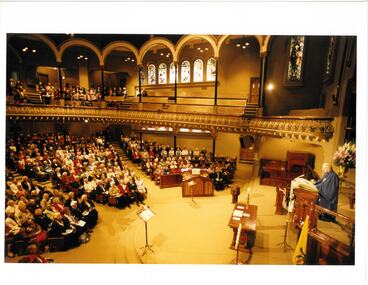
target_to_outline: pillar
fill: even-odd
[[[174,84],[174,102],[176,105],[177,101],[177,77],[178,67],[177,62],[174,62],[175,73]],[[176,148],[175,149],[176,151]]]
[[[263,107],[264,106],[264,102],[265,84],[266,67],[267,59],[267,53],[265,52],[263,53],[261,53],[261,59],[260,78],[260,94],[258,99],[258,103],[259,107]]]
[[[215,91],[214,96],[214,105],[217,106],[217,95],[218,79],[218,58],[216,58],[216,65],[215,80],[214,93]]]
[[[176,152],[177,146],[177,139],[176,134],[175,132],[173,137],[174,141],[174,145],[173,143],[174,147],[174,151]]]
[[[60,99],[64,99],[63,94],[63,87],[62,78],[61,67],[61,63],[59,63],[57,64],[58,70],[59,86],[59,95]]]
[[[142,132],[139,132],[140,141],[142,142]]]
[[[101,100],[104,101],[105,92],[104,91],[104,68],[105,67],[101,66]]]
[[[138,68],[138,76],[139,90],[138,89],[139,95],[138,93],[139,98],[139,102],[140,104],[142,100],[142,96],[141,83],[141,71],[142,69],[140,65]]]
[[[216,144],[216,138],[214,135],[213,139],[212,150],[212,160],[216,159],[215,158]]]

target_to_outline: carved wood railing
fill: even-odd
[[[176,112],[145,110],[121,110],[109,108],[81,107],[73,107],[46,105],[12,105],[8,104],[6,108],[6,114],[9,119],[22,120],[46,120],[63,121],[67,120],[71,121],[86,120],[133,124],[143,127],[156,126],[166,126],[174,128],[187,128],[207,130],[214,134],[218,132],[247,133],[278,137],[287,137],[301,140],[312,141],[318,141],[329,140],[333,135],[332,118],[318,117],[293,117],[289,116],[269,117],[258,117],[245,119],[244,117],[237,115],[210,113],[196,113],[180,112],[180,105],[177,105]]]
[[[331,123],[334,118],[318,117],[305,117],[283,116],[277,116],[267,117],[256,117],[249,120],[248,132],[253,133],[277,137],[284,137],[294,139],[300,139],[308,141],[327,141],[333,136],[334,130]]]

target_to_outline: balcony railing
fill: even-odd
[[[103,108],[83,107],[41,106],[29,105],[7,105],[6,114],[9,119],[18,120],[36,120],[59,121],[63,122],[68,121],[78,121],[87,120],[97,122],[104,122],[133,124],[140,127],[161,126],[172,127],[174,130],[180,128],[187,128],[207,130],[214,134],[218,132],[246,133],[277,137],[283,137],[301,140],[320,142],[329,140],[333,135],[332,118],[318,117],[293,117],[289,116],[267,117],[258,117],[246,119],[238,115],[228,115],[213,113],[191,113],[163,111],[133,110],[124,110]],[[176,110],[180,110],[179,104]]]

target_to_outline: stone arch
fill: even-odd
[[[92,43],[91,42],[84,39],[73,38],[65,41],[61,44],[59,51],[60,55],[60,63],[63,54],[65,51],[67,49],[73,46],[80,46],[85,47],[93,51],[96,55],[98,59],[101,66],[103,65],[103,62],[101,53],[99,49]]]
[[[139,55],[139,64],[142,64],[144,56],[154,45],[160,44],[166,46],[171,52],[173,56],[173,60],[175,63],[177,59],[174,45],[173,44],[170,40],[160,37],[157,37],[153,38],[144,43],[140,50]]]
[[[223,44],[228,37],[233,36],[231,35],[224,35],[219,38],[217,46],[218,46],[218,55],[220,52],[220,50],[223,45]],[[262,51],[263,41],[263,36],[259,35],[250,35],[248,36],[254,37],[256,38],[259,44],[260,50],[260,54]]]
[[[137,63],[138,65],[142,63],[141,62],[139,55],[139,52],[137,48],[133,45],[128,42],[124,41],[116,41],[108,44],[103,50],[101,56],[102,61],[102,65],[104,65],[106,57],[107,57],[109,53],[111,53],[114,49],[119,48],[125,48],[132,52],[136,58]]]
[[[269,51],[270,47],[271,40],[271,36],[269,35],[267,36],[264,37],[264,38],[261,52],[265,53]]]
[[[218,50],[218,48],[215,41],[213,37],[208,35],[186,35],[188,36],[183,36],[178,42],[176,46],[176,53],[177,59],[181,51],[185,44],[189,42],[190,40],[200,38],[205,40],[209,42],[213,49],[214,53],[214,57],[217,59],[219,55]]]

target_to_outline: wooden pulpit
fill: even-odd
[[[318,192],[315,192],[297,188],[294,193],[295,197],[295,210],[293,220],[294,225],[299,228],[301,228],[303,222],[308,215],[309,217],[309,229],[314,228],[316,223],[316,219],[315,208],[318,197]]]
[[[213,196],[214,194],[214,189],[212,180],[207,177],[204,177],[200,175],[196,176],[192,176],[192,177],[188,179],[183,181],[182,186],[182,197],[188,197]]]

